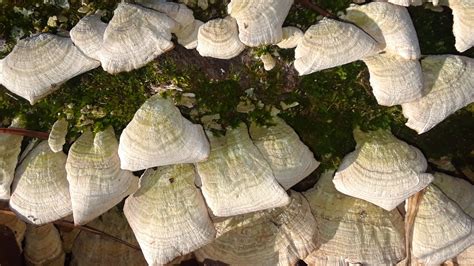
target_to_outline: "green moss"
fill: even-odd
[[[295,0],[296,4],[293,5],[285,21],[285,25],[296,26],[304,30],[305,30],[310,26],[316,23],[318,17],[321,17],[319,13],[301,6]],[[311,1],[327,11],[336,16],[337,16],[338,12],[344,12],[347,7],[351,4],[351,0],[327,0],[323,1],[319,0],[320,1]]]
[[[302,78],[299,89],[305,92],[306,96],[302,103],[303,109],[298,113],[286,119],[300,134],[307,143],[311,143],[314,152],[323,161],[323,166],[332,167],[336,165],[344,155],[354,149],[355,145],[352,135],[352,129],[358,126],[365,130],[381,128],[390,128],[392,124],[401,124],[403,120],[399,108],[395,107],[390,108],[377,105],[367,81],[367,71],[362,63],[354,63],[343,66],[315,73]]]
[[[423,54],[457,53],[454,47],[454,36],[450,33],[452,29],[452,15],[450,9],[445,8],[443,12],[428,12],[422,7],[414,7],[409,9],[413,22],[418,32],[420,47]],[[440,37],[441,32],[445,35]]]
[[[209,7],[205,10],[202,9],[196,6],[197,7],[189,7],[193,10],[195,18],[200,20],[204,22],[208,21],[212,19],[221,18],[223,18],[227,16],[227,5],[226,1],[214,1],[214,3],[209,3]]]
[[[317,22],[317,18],[319,14],[311,10],[295,5],[293,5],[289,13],[284,25],[289,26],[295,26],[300,28],[305,31],[308,27],[316,23]]]
[[[4,88],[0,94],[0,113],[6,116],[11,116],[17,113],[25,114],[28,122],[28,129],[47,131],[58,117],[65,117],[72,126],[69,136],[73,140],[85,127],[92,127],[97,130],[102,129],[110,125],[119,131],[129,122],[138,108],[146,99],[149,95],[149,86],[156,81],[154,75],[154,65],[150,65],[144,68],[128,73],[123,73],[116,75],[111,75],[99,69],[94,70],[68,81],[58,90],[32,106],[25,100],[21,99],[15,100]]]
[[[319,0],[314,2],[319,5],[319,6],[325,9],[334,14],[337,14],[337,12],[344,12],[344,10],[353,2],[350,0]]]
[[[444,7],[443,12],[432,12],[422,7],[410,7],[409,11],[418,34],[420,46],[422,54],[459,54],[454,47],[455,39],[452,33],[453,18],[451,9]],[[474,49],[470,49],[470,50],[462,54],[466,56],[474,56]]]

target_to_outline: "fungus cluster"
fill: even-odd
[[[14,229],[20,249],[23,237],[25,258],[30,264],[65,263],[60,234],[51,222],[68,218],[77,225],[94,224],[98,227],[112,228],[110,233],[139,244],[144,260],[139,252],[123,251],[126,263],[157,265],[171,263],[182,256],[193,252],[199,261],[211,260],[233,265],[293,265],[301,259],[312,265],[356,264],[371,265],[393,265],[413,256],[419,261],[428,265],[441,263],[459,255],[459,261],[473,262],[473,185],[442,173],[428,173],[426,158],[419,149],[398,139],[388,131],[354,132],[357,148],[345,156],[337,170],[325,172],[313,189],[302,193],[289,189],[313,172],[319,165],[312,152],[300,139],[297,133],[279,117],[272,117],[273,126],[240,123],[236,128],[227,128],[225,135],[217,135],[186,119],[171,100],[155,94],[141,106],[117,140],[113,127],[96,132],[85,131],[71,146],[67,154],[62,151],[69,125],[65,119],[58,120],[52,127],[48,140],[35,143],[20,156],[22,136],[0,135],[0,200],[9,200],[9,206],[19,219],[0,214],[0,223]],[[33,104],[53,91],[66,80],[99,66],[111,74],[139,68],[174,47],[172,33],[186,49],[196,49],[202,56],[229,59],[238,55],[248,46],[272,45],[295,50],[294,66],[301,76],[362,59],[368,67],[371,85],[379,105],[401,105],[409,127],[422,134],[474,99],[474,59],[456,55],[430,55],[422,58],[415,29],[406,8],[389,3],[377,2],[350,6],[342,19],[324,18],[304,32],[295,27],[282,27],[293,0],[232,0],[228,7],[229,16],[204,22],[194,19],[192,11],[182,4],[149,0],[139,0],[136,4],[120,3],[109,23],[104,23],[98,14],[85,16],[70,32],[70,38],[44,33],[20,41],[10,54],[0,62],[0,83]],[[474,8],[468,0],[448,1],[455,17],[454,28],[457,49],[463,51],[473,45],[471,21]],[[115,256],[93,257],[87,247],[108,251],[101,239],[94,241],[79,237],[72,249],[76,264],[104,264],[119,259]],[[422,195],[413,223],[412,236],[398,209],[414,195]],[[260,57],[268,71],[276,64],[274,58],[266,53]],[[24,121],[17,117],[11,124],[12,128],[24,127]],[[393,1],[388,1],[406,6],[422,1]],[[114,207],[125,199],[123,215]],[[143,171],[139,178],[131,171]]]

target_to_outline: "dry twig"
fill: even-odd
[[[328,11],[313,3],[309,0],[296,0],[295,2],[301,5],[302,6],[312,10],[315,11],[321,15],[325,17],[334,18],[332,19],[337,19],[337,17]]]
[[[74,223],[70,221],[62,220],[52,222],[56,225],[61,227],[72,228],[72,229],[76,228],[82,231],[83,231],[101,236],[105,237],[122,244],[127,246],[136,250],[142,250],[137,246],[127,242],[119,238],[113,236],[107,233],[89,226],[85,225],[84,226],[78,225],[74,225]],[[17,215],[13,212],[9,210],[4,210],[0,209],[0,214],[4,214],[16,216]]]
[[[411,265],[411,242],[413,234],[413,226],[416,215],[418,211],[419,205],[421,201],[425,191],[424,189],[411,196],[407,201],[407,210],[405,218],[405,239],[406,257],[407,255],[406,261],[406,265]]]
[[[49,135],[49,133],[37,131],[35,131],[19,128],[0,128],[0,133],[15,135],[17,135],[31,137],[42,139],[48,139]]]

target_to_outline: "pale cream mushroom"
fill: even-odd
[[[70,196],[65,167],[66,161],[66,155],[62,152],[55,153],[50,149],[47,141],[42,141],[28,154],[18,167],[16,171],[12,187],[12,193],[9,204],[11,209],[23,220],[27,222],[39,225],[51,222],[66,217],[72,213]]]
[[[59,88],[60,84],[75,76],[95,68],[99,66],[99,62],[89,58],[82,53],[72,42],[70,38],[61,37],[47,33],[44,33],[18,41],[12,52],[0,62],[1,66],[0,83],[4,85],[8,90],[24,98],[33,104]]]
[[[48,141],[49,146],[53,152],[59,152],[63,150],[63,145],[65,144],[68,127],[68,123],[65,118],[61,118],[54,123],[49,134]]]
[[[191,164],[159,167],[156,171],[148,168],[140,179],[140,189],[125,200],[124,213],[139,243],[143,253],[149,265],[158,265],[168,263],[178,256],[189,253],[211,242],[214,238],[216,232],[208,214],[204,200],[199,190],[194,183],[196,172]]]
[[[201,188],[207,204],[215,216],[231,216],[236,215],[283,206],[288,204],[290,200],[283,188],[276,181],[270,166],[256,146],[251,141],[246,125],[242,123],[238,128],[227,130],[226,135],[219,137],[208,134],[211,144],[211,152],[208,160],[196,164],[196,168],[202,183]]]
[[[474,59],[466,57],[454,55],[432,55],[426,57],[421,61],[424,81],[424,90],[425,96],[412,102],[402,104],[403,114],[408,120],[406,125],[421,134],[428,131],[456,111],[466,106],[474,101]]]
[[[356,24],[373,37],[376,41],[385,46],[385,51],[392,54],[396,54],[408,60],[420,58],[420,50],[417,35],[413,24],[409,14],[405,7],[399,6],[393,4],[380,2],[373,2],[363,5],[352,5],[347,9],[347,13],[344,18]]]
[[[394,4],[403,6],[407,7],[411,5],[414,6],[418,6],[423,4],[423,0],[388,0],[388,2]]]
[[[112,127],[94,134],[89,131],[84,132],[74,143],[70,148],[66,164],[67,178],[69,182],[73,214],[75,224],[84,224],[99,216],[120,202],[124,198],[138,189],[138,178],[134,176],[131,172],[120,169],[120,160],[118,154],[118,143]]]
[[[391,106],[413,101],[423,97],[423,75],[421,66],[418,60],[407,60],[395,55],[384,53],[362,59],[367,66],[370,74],[370,84],[373,90],[374,95],[377,100],[378,104],[386,106]]]
[[[299,75],[304,75],[353,62],[375,54],[380,50],[376,41],[363,31],[357,27],[349,23],[342,22],[331,19],[325,18],[316,24],[311,26],[305,33],[303,37],[296,47],[294,67],[299,73]]]
[[[199,28],[197,39],[197,50],[201,56],[206,56],[221,59],[230,59],[240,54],[245,48],[244,44],[242,44],[238,37],[238,31],[236,21],[231,17],[227,17],[223,19],[216,19],[208,21],[201,26]]]
[[[77,237],[72,248],[72,254],[71,265],[76,266],[102,265],[119,266],[126,266],[130,265],[137,266],[147,266],[146,261],[141,251],[135,249],[106,237],[85,231],[81,231]],[[138,246],[138,243],[123,213],[116,206],[86,225],[101,231],[134,245]]]
[[[171,41],[171,32],[176,30],[180,25],[165,14],[136,5],[124,3],[120,3],[114,12],[114,15],[105,30],[103,39],[102,48],[98,54],[104,70],[112,74],[131,70],[139,68],[150,62],[163,53],[171,49],[175,46]]]
[[[440,172],[434,173],[434,178],[433,183],[447,196],[456,203],[462,208],[464,212],[474,218],[474,186],[467,181],[463,179],[454,177]]]
[[[454,201],[465,213],[474,218],[474,186],[465,180],[460,178],[458,178],[442,173],[433,173],[434,178],[433,183],[450,199]],[[465,266],[474,265],[474,245],[471,246],[456,256],[455,260],[459,266]]]
[[[289,27],[283,27],[282,30],[283,35],[282,36],[282,40],[276,44],[279,48],[286,49],[291,49],[296,47],[301,39],[303,38],[304,34],[300,29],[292,26],[287,26]]]
[[[333,181],[337,190],[347,195],[365,200],[390,211],[395,208],[409,197],[427,186],[432,181],[433,175],[425,173],[427,166],[427,162],[420,150],[394,137],[390,132],[381,129],[367,133],[361,131],[357,129],[354,132],[354,136],[357,143],[356,150],[345,156],[336,173]]]
[[[316,222],[312,215],[306,199],[299,192],[291,191],[291,200],[288,206],[274,209],[241,215],[225,218],[216,218],[214,223],[218,234],[217,238],[211,243],[200,249],[195,252],[196,257],[200,261],[207,259],[218,261],[231,265],[295,265],[299,259],[306,257],[310,252],[316,248],[317,236]]]
[[[262,62],[265,70],[268,71],[272,70],[276,65],[276,61],[274,57],[270,54],[269,53],[265,53],[259,57]]]
[[[311,255],[307,257],[304,261],[307,265],[314,266],[362,266],[363,264],[361,263],[353,262],[353,260],[348,259],[343,256],[336,257],[332,256],[329,256],[325,254],[321,254],[316,251],[314,251]],[[391,265],[389,264],[379,264],[382,265]]]
[[[194,22],[178,32],[175,33],[178,43],[180,44],[187,49],[194,49],[197,47],[198,43],[198,36],[199,28],[205,23],[199,20],[194,20]]]
[[[135,2],[136,3],[155,10],[166,14],[177,22],[178,22],[179,26],[176,30],[172,31],[176,36],[178,43],[185,47],[187,49],[195,49],[197,46],[197,39],[199,27],[204,23],[199,20],[195,20],[193,15],[193,11],[185,5],[171,2],[165,2],[154,0],[140,0]]]
[[[6,134],[0,134],[0,200],[9,200],[11,191],[10,188],[14,178],[15,170],[18,161],[18,157],[20,153],[21,149],[21,145],[23,138],[22,136]],[[15,117],[11,123],[10,128],[16,128],[23,127],[25,123],[21,117]]]
[[[14,233],[16,241],[21,252],[22,248],[22,242],[24,238],[26,229],[26,224],[15,216],[13,215],[0,213],[0,225],[3,225],[7,227]]]
[[[60,236],[58,231],[53,224],[50,223],[45,225],[40,226],[28,225],[25,236],[24,257],[27,265],[37,265],[60,266],[64,265],[65,261],[65,254],[63,250]]]
[[[232,0],[227,7],[228,14],[236,19],[239,27],[239,38],[241,42],[248,46],[253,47],[261,46],[262,45],[275,44],[281,41],[283,37],[282,26],[285,19],[293,3],[293,0]]]
[[[103,39],[105,31],[107,24],[101,21],[101,17],[97,14],[94,14],[83,17],[70,31],[70,36],[72,41],[83,53],[89,57],[99,60],[99,54],[102,47]]]
[[[474,245],[471,246],[461,253],[456,257],[456,260],[459,266],[470,266],[474,265]]]
[[[453,14],[453,31],[455,38],[455,47],[459,52],[463,52],[469,49],[474,46],[474,2],[470,0],[453,0],[449,1],[449,5],[452,10]]]
[[[419,206],[413,225],[412,251],[414,256],[420,261],[428,265],[434,265],[439,264],[446,260],[454,257],[469,247],[474,244],[473,218],[468,215],[455,203],[444,194],[434,185],[430,185],[426,189]]]
[[[210,149],[209,144],[201,125],[193,124],[182,116],[177,107],[169,100],[156,95],[148,99],[135,114],[132,120],[123,131],[120,137],[119,150],[119,154],[121,162],[121,168],[128,170],[135,171],[158,166],[182,163],[191,163],[206,160],[209,155]]]
[[[363,200],[347,196],[338,192],[331,181],[334,171],[326,171],[320,178],[315,187],[305,192],[304,195],[308,201],[317,224],[317,228],[319,232],[318,243],[319,248],[315,249],[304,261],[310,265],[394,265],[405,257],[404,223],[401,215],[397,210],[387,211]]]
[[[275,177],[282,187],[286,189],[290,188],[308,176],[318,167],[320,163],[316,161],[311,151],[300,139],[296,132],[280,118],[275,117],[272,122],[276,125],[265,127],[260,127],[253,123],[250,127],[250,134],[254,143],[269,163]]]
[[[180,32],[185,28],[193,23],[194,21],[193,11],[183,4],[154,0],[135,0],[135,3],[139,4],[165,14],[174,20],[179,24],[179,27],[171,32],[175,33]]]

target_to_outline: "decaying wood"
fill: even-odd
[[[425,189],[424,189],[411,196],[407,201],[407,210],[405,218],[405,238],[406,254],[407,252],[406,259],[406,265],[411,265],[411,245],[413,233],[413,226],[416,215],[418,211],[419,205],[421,201],[425,191]]]
[[[15,135],[17,135],[31,137],[42,139],[48,139],[49,135],[49,133],[24,129],[18,128],[0,128],[0,133]]]
[[[137,246],[122,240],[109,234],[86,225],[81,226],[79,225],[74,225],[74,223],[70,221],[63,220],[59,220],[52,223],[60,227],[71,228],[77,228],[81,230],[82,231],[102,236],[112,239],[112,240],[137,250],[142,250]],[[15,213],[9,210],[4,209],[0,209],[0,213],[3,214],[12,215],[16,215]]]

